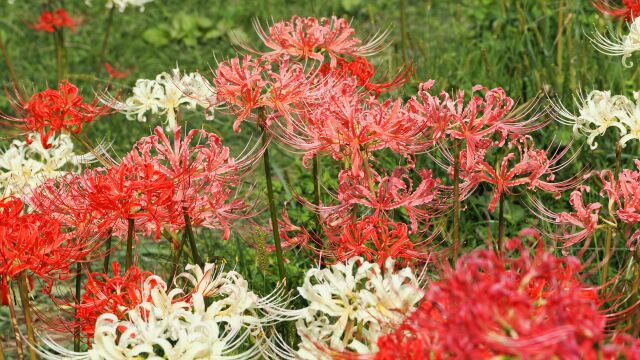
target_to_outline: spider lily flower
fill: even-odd
[[[565,167],[573,160],[574,156],[563,162],[559,163],[569,150],[571,146],[566,146],[561,150],[551,153],[547,150],[535,149],[532,137],[518,137],[509,143],[509,147],[515,147],[518,152],[512,152],[505,156],[495,169],[484,160],[479,164],[483,174],[478,176],[476,181],[489,183],[495,186],[494,193],[488,207],[489,212],[494,211],[500,197],[511,193],[510,188],[526,184],[530,190],[541,190],[552,193],[557,197],[561,193],[574,187],[582,180],[579,175],[566,180],[555,182],[555,173]],[[510,169],[509,163],[517,161]]]
[[[348,358],[375,353],[377,349],[377,341],[379,337],[389,332],[415,309],[422,296],[420,281],[409,268],[395,270],[395,262],[388,258],[383,269],[376,263],[369,263],[360,258],[353,258],[322,269],[312,269],[307,271],[303,285],[298,288],[299,294],[309,302],[304,319],[297,320],[296,327],[301,339],[297,353],[299,358],[312,359],[331,359],[335,356]]]
[[[305,109],[307,103],[316,101],[318,90],[314,90],[314,78],[317,70],[311,69],[306,71],[302,64],[293,62],[288,58],[284,58],[277,62],[272,62],[262,57],[256,58],[246,55],[241,58],[237,57],[219,64],[216,69],[214,82],[220,102],[225,104],[228,110],[236,116],[233,126],[234,132],[239,132],[241,123],[246,120],[254,121],[260,126],[268,128],[274,119],[281,117],[288,122],[293,113],[297,113]],[[259,109],[264,110],[262,119],[255,112]]]
[[[619,35],[610,30],[608,36],[596,32],[593,39],[591,41],[596,49],[602,53],[609,56],[622,56],[622,65],[628,68],[633,67],[633,62],[629,62],[628,60],[635,52],[640,50],[640,21],[637,17],[629,26],[629,33],[625,35]]]
[[[620,143],[623,148],[629,140],[634,140],[640,141],[640,92],[634,92],[634,97],[636,101],[634,105],[630,105],[625,108],[626,112],[620,114],[619,119],[621,123],[625,125],[628,129],[628,133],[620,138]]]
[[[583,283],[579,277],[580,263],[575,257],[558,258],[540,248],[534,256],[516,239],[512,239],[508,245],[511,250],[518,250],[519,256],[502,257],[489,250],[476,250],[458,259],[454,269],[447,268],[439,280],[428,284],[420,307],[393,333],[379,338],[377,359],[460,358],[488,359],[502,356],[537,359],[564,358],[597,358],[598,349],[604,338],[606,317],[599,309],[601,303],[595,289]]]
[[[571,193],[569,202],[574,211],[568,212],[554,213],[548,209],[537,199],[533,199],[533,206],[537,211],[533,212],[547,222],[565,227],[564,231],[560,234],[550,234],[551,239],[562,242],[562,247],[566,248],[584,240],[593,234],[599,226],[599,215],[602,205],[598,202],[585,204],[584,199],[584,193],[589,192],[589,188],[585,186],[581,186]],[[568,232],[572,228],[576,228],[580,230],[576,232]]]
[[[335,17],[327,18],[301,17],[295,16],[288,20],[275,23],[265,30],[257,20],[253,21],[257,33],[264,43],[271,51],[264,53],[265,57],[272,59],[287,56],[300,60],[313,59],[321,62],[325,62],[325,53],[329,56],[331,65],[335,66],[338,58],[343,56],[364,57],[380,52],[385,46],[384,42],[387,32],[375,34],[370,40],[364,43],[355,36],[355,31],[345,19]]]
[[[109,63],[104,63],[103,66],[108,73],[110,77],[114,78],[115,79],[120,79],[128,77],[131,73],[131,70],[127,71],[118,71],[113,68],[113,66]]]
[[[128,7],[135,7],[139,8],[140,12],[143,12],[146,4],[153,2],[155,0],[107,0],[106,5],[108,9],[115,7],[118,11],[123,12]]]
[[[6,279],[13,279],[24,271],[45,281],[49,290],[55,281],[70,277],[70,267],[77,262],[85,261],[86,257],[97,246],[96,242],[76,239],[63,233],[63,229],[59,221],[39,213],[23,213],[24,207],[22,200],[12,197],[0,199],[0,276]]]
[[[600,172],[600,178],[603,183],[603,188],[602,193],[609,197],[609,206],[610,212],[615,212],[616,216],[623,222],[629,225],[640,223],[640,160],[635,160],[636,170],[625,169],[621,171],[616,181],[611,171],[607,170]],[[638,239],[640,239],[640,228],[631,235],[631,227],[628,225],[626,235],[628,238],[627,247],[632,250],[636,249]]]
[[[108,96],[102,99],[103,103],[124,114],[128,120],[136,120],[140,122],[146,122],[148,113],[166,116],[167,130],[174,130],[178,125],[177,114],[180,108],[194,109],[199,106],[205,109],[205,119],[213,120],[214,108],[211,104],[216,104],[216,93],[214,88],[200,73],[181,73],[180,68],[172,69],[171,74],[165,72],[158,75],[154,80],[144,79],[138,79],[132,90],[132,96],[121,102]]]
[[[153,275],[152,273],[142,271],[135,266],[126,269],[125,273],[121,275],[120,264],[113,261],[112,266],[113,277],[110,277],[106,274],[96,272],[90,273],[84,286],[80,303],[70,305],[76,309],[75,316],[76,321],[81,328],[82,333],[86,336],[89,341],[93,338],[97,319],[104,313],[110,313],[115,315],[118,319],[122,319],[128,311],[135,308],[144,301],[142,289],[146,279]]]
[[[173,137],[171,141],[161,128],[157,127],[153,136],[143,138],[136,142],[132,151],[124,157],[122,164],[132,169],[139,168],[153,168],[174,185],[171,200],[164,211],[158,212],[158,220],[166,228],[173,230],[184,229],[185,225],[184,213],[189,215],[193,226],[202,226],[224,230],[224,239],[229,238],[230,230],[227,224],[230,220],[239,219],[247,207],[241,199],[233,199],[234,190],[243,172],[251,164],[245,164],[243,159],[237,161],[229,155],[229,148],[222,145],[222,141],[217,135],[201,130],[190,130],[183,139],[181,129],[178,125],[173,132]]]
[[[136,301],[140,302],[120,315],[106,311],[96,319],[94,337],[89,351],[79,353],[71,352],[48,338],[43,341],[50,350],[39,349],[42,356],[47,359],[108,359],[119,358],[126,359],[138,357],[178,359],[252,359],[262,355],[268,358],[275,358],[274,351],[281,351],[275,344],[270,344],[264,326],[300,317],[299,311],[285,309],[288,300],[281,298],[283,294],[280,287],[264,298],[248,290],[248,283],[236,271],[225,272],[211,264],[206,264],[204,268],[188,265],[185,272],[176,277],[176,287],[170,288],[160,277],[153,275],[148,276],[141,287],[132,286]]]
[[[76,156],[73,150],[73,143],[68,135],[62,134],[50,140],[51,148],[45,149],[40,142],[39,135],[35,134],[35,141],[30,144],[16,139],[10,145],[0,156],[0,188],[5,196],[12,195],[22,197],[28,197],[32,189],[48,179],[63,175],[70,169],[78,170],[81,163],[93,160],[91,156]]]
[[[15,117],[0,114],[0,118],[4,119],[10,127],[16,128],[26,135],[26,141],[29,145],[33,140],[31,133],[39,132],[41,145],[46,149],[52,146],[49,140],[54,134],[64,132],[79,134],[84,124],[92,122],[95,118],[106,113],[106,108],[97,106],[97,101],[90,103],[84,103],[83,97],[79,93],[78,88],[64,79],[58,85],[58,90],[50,89],[34,94],[29,101],[25,101],[19,97],[14,107],[19,116]]]
[[[616,17],[623,18],[629,22],[633,21],[640,13],[640,0],[621,0],[622,4],[617,4],[612,0],[592,0],[591,2],[596,9],[605,14]]]
[[[565,106],[560,103],[551,103],[558,116],[558,121],[566,125],[572,126],[574,133],[587,136],[587,144],[593,149],[597,148],[598,144],[595,140],[598,137],[604,135],[607,130],[612,127],[618,129],[621,137],[624,137],[628,132],[624,122],[620,119],[625,118],[628,123],[632,122],[630,111],[633,104],[627,97],[620,95],[612,96],[609,91],[604,91],[594,90],[585,97],[580,95],[575,101],[579,111],[579,115],[573,115]],[[625,138],[625,142],[629,140]]]
[[[351,77],[355,79],[358,86],[362,87],[366,90],[378,96],[383,92],[387,92],[392,91],[401,87],[408,82],[413,72],[413,68],[408,66],[400,70],[390,81],[378,83],[371,82],[376,74],[373,65],[368,62],[366,58],[357,56],[352,60],[347,60],[343,58],[338,58],[333,69],[329,63],[325,63],[320,67],[319,72],[325,76],[330,75],[336,77]]]
[[[32,24],[29,26],[33,29],[37,31],[41,31],[53,33],[56,30],[67,28],[74,32],[76,31],[75,26],[77,25],[64,8],[58,8],[53,12],[49,11],[45,11],[40,14],[38,23]]]

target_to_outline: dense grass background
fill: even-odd
[[[618,60],[595,52],[587,37],[594,31],[603,31],[610,27],[622,29],[622,22],[601,16],[586,0],[462,0],[454,1],[322,0],[293,1],[277,0],[165,0],[149,4],[143,13],[129,8],[125,13],[115,13],[106,59],[118,69],[132,69],[132,76],[108,84],[106,71],[97,72],[100,49],[108,13],[100,0],[93,0],[93,6],[87,7],[83,0],[65,0],[64,4],[69,13],[81,20],[76,33],[66,32],[68,79],[80,86],[87,98],[100,91],[125,92],[139,78],[152,78],[179,65],[182,70],[208,73],[220,61],[243,51],[236,44],[237,38],[252,44],[260,44],[250,24],[253,17],[265,24],[298,15],[316,17],[335,15],[349,18],[362,38],[389,29],[388,47],[372,61],[382,73],[392,74],[404,64],[412,63],[416,70],[412,81],[394,95],[408,97],[415,92],[419,83],[435,78],[437,90],[471,89],[474,84],[503,88],[522,103],[532,98],[543,88],[570,103],[575,92],[596,88],[631,95],[639,79],[639,69],[624,69]],[[53,42],[50,34],[34,32],[26,25],[37,21],[42,1],[18,0],[14,6],[0,0],[0,32],[22,86],[30,93],[54,84],[56,80]],[[223,244],[218,234],[200,234],[203,252],[224,257],[259,288],[273,282],[276,275],[264,277],[256,264],[262,257],[255,232],[248,225]],[[128,121],[121,115],[111,115],[88,126],[88,136],[95,140],[104,139],[113,143],[114,154],[123,155],[137,139],[148,134],[157,122],[141,123]],[[278,180],[275,184],[280,203],[290,199],[293,191],[312,194],[311,172],[301,166],[297,155],[275,147],[274,170]],[[462,230],[469,247],[482,246],[487,231],[496,227],[495,216],[485,210],[491,192],[481,189],[468,203],[462,218]],[[246,127],[240,135],[232,133],[230,119],[222,114],[214,122],[203,122],[199,113],[187,114],[189,125],[220,133],[227,145],[238,151],[250,140],[257,140]],[[586,166],[601,169],[613,165],[615,139],[604,137],[598,149],[579,158],[566,173],[571,175]],[[166,272],[167,246],[143,242],[139,252],[143,268]],[[524,205],[514,198],[507,211],[507,221],[514,226],[513,232],[535,221]],[[571,130],[554,123],[535,135],[537,143],[566,142],[572,137]],[[288,269],[293,287],[300,282],[301,268],[307,268],[312,262],[304,253],[290,253]],[[251,200],[264,199],[261,168],[245,187],[256,186],[249,196]],[[325,159],[322,164],[322,182],[328,187],[334,182],[336,165]],[[292,204],[294,221],[307,222],[312,216]],[[5,62],[0,60],[0,83],[11,88]],[[379,158],[389,169],[400,160],[390,155]],[[7,97],[0,98],[0,111],[12,114]],[[638,151],[635,144],[625,154],[623,166],[631,164],[631,154]],[[270,257],[270,273],[275,274],[274,258]],[[432,166],[427,159],[420,159],[421,165]],[[577,139],[576,152],[583,140]]]

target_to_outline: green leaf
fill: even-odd
[[[163,28],[159,27],[155,27],[147,29],[143,32],[142,36],[144,40],[156,46],[160,46],[165,45],[169,43],[171,39],[169,31]]]

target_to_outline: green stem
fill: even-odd
[[[14,304],[15,294],[11,285],[9,282],[8,287],[11,291],[10,292],[10,296],[8,304],[10,317],[11,326],[13,327],[15,341],[17,354],[18,356],[18,360],[24,360],[24,353],[22,341],[22,338],[17,320],[17,316]]]
[[[618,181],[621,167],[622,147],[620,143],[616,141],[615,154],[616,157],[615,160],[614,177],[616,182]]]
[[[556,63],[556,70],[557,92],[561,93],[564,81],[563,62],[564,45],[563,38],[563,33],[565,17],[565,7],[564,0],[560,0],[559,4],[559,8],[557,28],[557,40]]]
[[[500,196],[499,205],[499,222],[498,245],[498,251],[500,255],[502,255],[504,250],[505,225],[504,209],[505,207],[505,198],[504,194]]]
[[[12,64],[8,51],[4,43],[4,38],[0,35],[0,50],[4,58],[5,62],[11,81],[16,89],[23,100],[26,100],[26,95],[23,90],[19,84],[17,76]]]
[[[278,269],[281,280],[286,280],[286,274],[284,266],[284,262],[278,223],[272,182],[271,168],[268,148],[265,148],[263,156],[265,177],[267,188],[267,193],[272,227],[272,231],[275,245]],[[265,146],[268,142],[268,133],[264,128],[262,134],[262,139]]]
[[[103,270],[104,274],[107,274],[110,264],[110,257],[112,250],[112,233],[113,232],[109,231],[109,235],[106,242],[106,252],[104,260]]]
[[[314,204],[320,208],[321,203],[320,192],[320,187],[319,164],[319,160],[317,154],[313,156],[312,169],[312,173],[314,185]],[[321,224],[321,219],[319,211],[316,215],[316,234],[320,240],[320,238],[322,229]]]
[[[195,238],[190,218],[188,214],[187,209],[183,209],[185,224],[185,231],[187,235],[189,242],[190,247],[192,252],[193,260],[196,264],[202,267],[204,264],[202,259],[197,249]]]
[[[601,275],[601,284],[605,284],[607,280],[608,276],[611,245],[613,234],[613,227],[608,225],[604,247],[604,257],[603,261],[604,261],[603,269]]]
[[[185,232],[182,239],[179,244],[178,248],[176,249],[176,253],[174,257],[173,264],[172,272],[171,272],[168,284],[172,284],[175,276],[178,270],[179,264],[180,259],[183,251],[183,249],[188,237],[187,233]]]
[[[35,350],[36,344],[35,334],[33,324],[32,316],[29,302],[28,293],[28,282],[27,277],[25,272],[22,272],[18,280],[18,286],[25,320],[25,324],[27,329],[27,336],[29,343],[29,356],[30,360],[36,360],[37,358]]]
[[[133,241],[135,225],[135,220],[131,218],[129,219],[128,220],[128,227],[127,244],[126,253],[125,266],[127,270],[132,266],[133,262]]]
[[[453,186],[453,225],[452,240],[453,244],[452,255],[454,260],[457,259],[459,247],[460,247],[459,232],[460,206],[461,206],[460,197],[460,146],[461,148],[460,140],[454,138],[454,163]]]
[[[97,63],[96,74],[100,74],[105,58],[109,40],[111,30],[115,11],[115,6],[112,6],[109,12],[106,22],[104,35],[101,48],[98,59],[98,65]]]
[[[407,63],[407,42],[406,19],[406,0],[400,0],[400,20],[401,42],[401,47],[402,53],[403,63]]]
[[[76,307],[77,305],[76,312],[76,316],[81,302],[82,282],[82,266],[80,262],[76,262],[76,267],[75,292]],[[79,353],[80,349],[80,325],[78,324],[74,331],[74,351]],[[76,318],[77,320],[77,315]]]
[[[61,81],[64,77],[65,70],[64,69],[64,37],[62,29],[56,29],[53,34],[54,40],[55,51],[56,65],[56,72],[57,82]]]

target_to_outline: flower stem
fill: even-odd
[[[20,85],[19,85],[17,76],[12,64],[8,51],[4,43],[4,38],[0,35],[0,50],[4,58],[8,73],[15,89],[16,89],[19,95],[24,99],[26,99],[26,95],[24,91]]]
[[[312,173],[314,185],[314,204],[319,208],[321,203],[320,192],[320,187],[319,164],[319,160],[317,154],[313,156],[312,169]],[[321,219],[319,211],[316,215],[316,236],[320,239],[322,229],[321,226]]]
[[[613,236],[613,226],[607,226],[607,230],[604,247],[604,256],[603,261],[604,263],[601,275],[601,284],[606,284],[607,279],[608,275],[611,245]]]
[[[194,262],[198,265],[202,267],[204,264],[202,259],[197,249],[195,238],[190,218],[186,209],[183,209],[185,224],[185,230],[189,243],[191,249]]]
[[[618,181],[621,167],[622,147],[620,143],[616,141],[615,154],[615,160],[614,177],[616,182]]]
[[[502,255],[504,251],[505,224],[504,210],[505,206],[505,197],[504,195],[500,197],[499,204],[499,217],[498,222],[499,226],[498,241],[498,247],[497,249],[500,255]]]
[[[14,332],[15,341],[17,354],[19,360],[24,360],[24,352],[23,348],[22,339],[20,332],[19,326],[17,320],[17,315],[15,310],[14,301],[15,296],[10,296],[8,304],[11,324]],[[15,295],[13,291],[11,291],[10,294]],[[9,289],[13,290],[11,286],[8,286]],[[8,284],[11,285],[11,283]]]
[[[5,360],[4,348],[1,340],[0,342],[0,360]]]
[[[109,268],[110,262],[110,257],[112,250],[112,232],[110,229],[109,234],[106,243],[106,252],[104,260],[103,270],[104,274],[107,274]]]
[[[35,350],[36,342],[31,311],[29,302],[28,293],[28,282],[26,273],[22,272],[18,280],[18,287],[24,314],[26,329],[27,327],[27,338],[29,342],[29,358],[32,360],[36,360],[37,359]]]
[[[183,250],[185,244],[188,236],[186,232],[185,232],[181,241],[180,242],[175,254],[173,261],[173,266],[168,283],[170,286],[173,282],[173,280],[178,270],[180,260]]]
[[[64,35],[62,29],[56,29],[53,33],[55,50],[56,66],[56,76],[58,82],[63,80],[65,72],[64,45]]]
[[[81,302],[82,282],[82,265],[79,261],[76,264],[75,293],[75,299],[77,308],[76,309],[76,319],[77,317],[77,313]],[[74,351],[79,353],[80,349],[80,326],[78,323],[74,331]]]
[[[559,4],[557,30],[557,37],[556,60],[556,71],[557,91],[561,92],[563,87],[564,79],[563,65],[564,47],[563,35],[565,16],[565,7],[564,0],[560,0]]]
[[[115,11],[115,6],[112,6],[109,12],[106,22],[104,35],[101,48],[98,59],[98,65],[97,63],[96,74],[100,74],[105,58],[109,40],[111,30]]]
[[[282,281],[286,280],[286,274],[285,270],[280,236],[279,235],[279,226],[278,226],[276,209],[273,190],[270,160],[268,148],[265,148],[263,156],[265,177],[267,188],[267,193],[272,227],[272,231],[274,240],[279,274]],[[263,127],[262,138],[265,147],[269,140],[267,131]]]
[[[128,227],[127,244],[126,253],[125,266],[127,270],[132,266],[133,262],[133,241],[135,224],[135,220],[131,218],[129,219],[128,220]]]
[[[460,146],[461,148],[460,140],[454,138],[454,163],[453,186],[453,218],[452,241],[453,245],[452,252],[452,256],[454,260],[458,258],[458,252],[460,245],[459,234],[460,204],[461,206],[460,197]]]

